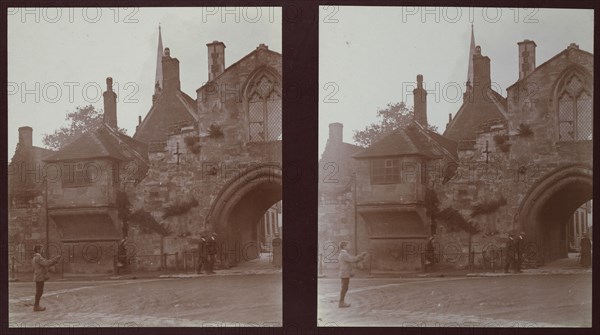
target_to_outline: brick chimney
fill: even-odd
[[[490,61],[489,57],[482,55],[480,46],[475,47],[475,52],[473,56],[473,73],[474,83],[472,83],[473,101],[476,102],[482,102],[488,100],[485,94],[487,90],[491,87],[491,80]]]
[[[225,56],[224,52],[226,45],[222,42],[218,41],[214,41],[211,43],[206,44],[208,49],[208,64],[209,82],[221,74],[225,69]]]
[[[104,101],[104,112],[103,119],[104,123],[115,129],[118,129],[117,124],[117,109],[116,100],[117,96],[112,87],[113,83],[113,79],[110,77],[106,78],[107,90],[103,93]]]
[[[28,126],[23,126],[25,127],[21,127],[18,129],[19,133],[19,146],[26,147],[32,147],[32,133],[33,129],[32,128]]]
[[[424,127],[427,128],[427,114],[426,99],[427,93],[425,89],[423,89],[423,77],[420,73],[417,77],[417,88],[413,90],[414,104],[414,112],[413,116],[414,120]]]
[[[163,84],[162,93],[168,93],[180,90],[180,80],[179,63],[178,59],[170,57],[170,48],[165,48],[163,58],[162,56],[163,79]]]
[[[519,80],[523,79],[526,76],[535,70],[535,53],[536,43],[527,39],[521,42],[518,42],[519,58]]]
[[[330,123],[329,126],[329,137],[328,142],[337,144],[343,142],[343,124],[338,122],[334,123]]]

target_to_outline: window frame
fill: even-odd
[[[585,141],[593,140],[593,95],[590,91],[586,81],[582,76],[577,73],[569,73],[562,82],[559,89],[556,94],[556,130],[557,142],[562,143]],[[585,95],[589,96],[591,107],[592,128],[590,134],[592,139],[584,138],[579,134],[579,121],[580,115],[579,104],[583,99],[579,99]],[[569,101],[572,106],[572,121],[562,121],[561,116],[561,103],[563,96],[566,96],[571,100]],[[571,122],[571,125],[570,129],[573,134],[572,139],[565,139],[561,138],[561,124]],[[568,88],[569,83],[575,78],[580,82],[582,86],[581,90],[574,95]]]
[[[401,162],[400,158],[396,157],[394,158],[388,157],[386,158],[375,158],[370,160],[370,180],[372,185],[398,184],[402,184]],[[388,162],[390,164],[388,167]]]

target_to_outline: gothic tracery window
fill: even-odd
[[[279,83],[269,77],[265,74],[259,76],[250,84],[248,96],[248,116],[249,142],[260,142],[281,140],[282,134],[282,109],[281,92]]]
[[[567,141],[592,140],[593,126],[593,103],[591,94],[586,88],[582,79],[573,73],[565,82],[558,94],[558,129],[559,141]]]

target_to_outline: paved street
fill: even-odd
[[[324,278],[319,280],[318,318],[320,326],[405,326],[450,327],[454,326],[471,327],[591,327],[592,314],[592,273],[566,274],[530,274],[524,273],[482,277],[406,278],[352,278],[346,300],[353,305],[349,308],[341,309],[337,307],[340,285],[339,278]]]
[[[160,278],[127,280],[75,281],[47,281],[41,305],[47,307],[47,311],[35,313],[31,311],[36,286],[31,282],[15,282],[9,284],[9,317],[10,327],[36,327],[40,326],[87,327],[189,326],[209,326],[213,327],[253,325],[268,326],[280,326],[282,321],[281,271],[279,273],[248,275],[204,275],[193,278]]]

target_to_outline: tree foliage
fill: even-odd
[[[407,127],[413,121],[413,107],[408,108],[404,102],[400,102],[398,103],[390,103],[384,108],[377,111],[378,122],[370,124],[362,130],[354,132],[353,139],[359,145],[363,147],[367,147],[395,129]],[[430,125],[428,128],[433,131],[437,131],[437,127]]]
[[[59,150],[76,137],[86,132],[94,129],[100,126],[103,121],[103,110],[97,111],[93,105],[88,105],[83,107],[80,106],[76,107],[76,111],[66,113],[65,120],[69,122],[68,126],[63,126],[52,134],[44,134],[42,139],[44,146],[50,149]],[[124,134],[126,133],[126,129],[120,127],[118,131]]]

